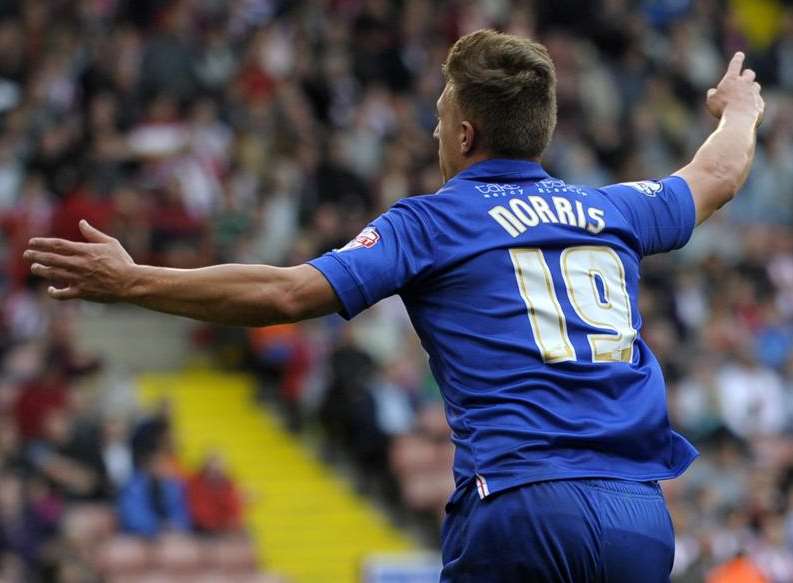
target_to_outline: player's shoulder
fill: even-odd
[[[655,197],[663,190],[664,186],[661,180],[655,179],[650,179],[646,180],[621,182],[602,186],[597,189],[606,196],[610,197],[624,195],[634,196],[635,195],[643,195],[647,197]]]
[[[387,213],[404,213],[428,217],[444,212],[449,205],[460,201],[455,196],[456,190],[447,182],[434,193],[430,193],[411,195],[398,200],[388,209]]]
[[[422,194],[418,195],[411,195],[400,199],[393,203],[391,207],[385,212],[385,216],[401,215],[418,216],[425,215],[432,212],[434,205],[432,200],[435,194]]]
[[[434,207],[431,201],[433,194],[424,194],[405,197],[396,201],[371,224],[375,226],[384,221],[397,231],[412,231],[429,233],[433,230],[431,226]]]
[[[604,186],[597,188],[606,196],[612,198],[639,197],[652,199],[660,197],[673,191],[689,191],[689,187],[685,179],[680,176],[675,175],[665,176],[666,177],[634,181],[621,182]]]
[[[425,209],[432,204],[433,200],[437,200],[437,196],[440,190],[436,193],[416,194],[407,196],[396,201],[391,208],[418,209],[418,208]]]
[[[604,186],[597,188],[598,192],[624,215],[631,216],[638,212],[655,213],[663,209],[670,204],[680,205],[693,208],[693,198],[688,184],[681,176],[671,175],[660,178],[621,182]]]

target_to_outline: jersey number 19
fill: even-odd
[[[576,246],[565,249],[560,256],[560,267],[570,304],[584,323],[599,331],[586,334],[594,362],[631,362],[637,331],[632,327],[631,306],[626,285],[624,264],[614,250],[604,246]],[[556,294],[551,272],[542,251],[537,248],[517,248],[509,250],[520,293],[526,305],[534,339],[546,364],[578,360],[568,333],[566,318]]]

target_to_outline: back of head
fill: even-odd
[[[539,159],[550,141],[556,122],[555,68],[545,47],[526,38],[499,33],[491,30],[480,30],[460,38],[452,47],[443,66],[444,75],[463,114],[475,127],[480,147],[494,157],[528,159]]]

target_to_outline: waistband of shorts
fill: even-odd
[[[585,478],[573,480],[578,484],[626,495],[657,497],[664,495],[658,481],[634,481],[621,479],[607,478]]]

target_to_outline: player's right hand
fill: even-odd
[[[707,90],[706,107],[711,114],[719,120],[727,109],[754,117],[756,126],[762,121],[765,104],[761,94],[761,85],[755,81],[756,75],[752,69],[742,69],[745,57],[744,52],[736,52],[729,64],[725,74],[716,87]]]
[[[51,298],[62,300],[73,299],[83,299],[99,302],[112,302],[122,300],[125,293],[130,287],[135,264],[131,257],[117,240],[93,227],[86,220],[81,220],[79,224],[80,231],[88,242],[86,243],[54,238],[34,238],[29,241],[29,246],[22,256],[32,263],[31,268],[32,273],[58,284],[63,287],[50,286],[47,291]]]

